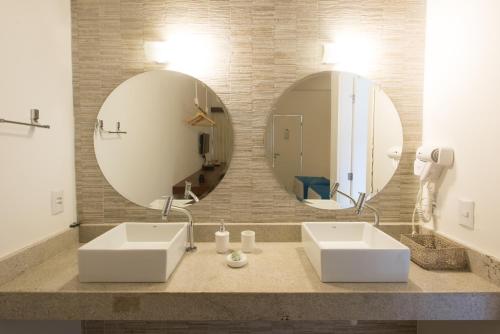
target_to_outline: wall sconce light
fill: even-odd
[[[323,55],[322,62],[325,64],[334,64],[337,70],[347,71],[355,73],[362,74],[370,71],[376,62],[376,45],[373,39],[365,35],[345,32],[336,34],[335,42],[328,42],[323,44]]]
[[[146,59],[150,62],[154,62],[160,64],[164,64],[169,62],[169,50],[168,43],[164,41],[146,41],[144,44],[144,48]]]
[[[148,62],[159,64],[164,64],[171,70],[188,74],[198,77],[202,77],[214,69],[215,65],[214,58],[216,50],[212,38],[204,32],[192,32],[188,28],[178,27],[177,30],[170,31],[168,35],[165,33],[165,40],[161,41],[148,41],[144,42],[144,47],[145,57]]]
[[[339,62],[339,54],[337,48],[338,50],[336,43],[324,43],[323,46],[323,54],[322,63],[327,64],[335,64]]]

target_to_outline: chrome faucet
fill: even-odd
[[[359,215],[361,214],[364,208],[367,208],[374,213],[374,226],[378,227],[380,222],[380,216],[378,210],[372,206],[366,204],[366,193],[362,192],[359,193],[358,201],[356,202],[355,209],[356,213]]]
[[[193,251],[197,248],[194,244],[194,221],[191,212],[187,209],[179,207],[173,205],[173,198],[174,197],[170,196],[166,198],[165,204],[162,211],[162,221],[168,221],[168,216],[171,210],[185,214],[187,216],[189,225],[188,234],[189,245],[186,248],[187,251]]]
[[[191,189],[192,183],[188,181],[185,181],[185,185],[184,198],[187,199],[192,198],[196,203],[199,202],[199,198],[197,196]]]
[[[330,199],[336,194],[334,193],[338,193],[348,198],[354,205],[356,214],[359,215],[361,214],[364,208],[367,208],[373,212],[374,216],[374,226],[378,227],[380,222],[380,215],[377,209],[367,204],[366,203],[366,193],[361,192],[357,200],[356,200],[348,194],[345,193],[338,189],[340,185],[337,181],[332,187],[330,191]]]

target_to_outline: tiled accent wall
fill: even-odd
[[[396,176],[373,202],[381,209],[383,222],[410,221],[417,186],[412,171],[412,157],[421,137],[421,122],[425,20],[425,0],[298,0],[292,1],[252,0],[105,0],[72,0],[75,117],[76,133],[76,168],[78,216],[81,223],[113,223],[125,221],[157,221],[160,212],[140,207],[126,200],[107,183],[98,166],[93,150],[93,127],[99,109],[107,95],[124,80],[141,72],[162,67],[146,62],[143,50],[144,40],[161,40],[164,33],[183,27],[210,32],[216,52],[216,63],[209,74],[199,76],[222,98],[232,117],[235,137],[234,154],[228,173],[216,190],[192,208],[196,221],[209,222],[224,218],[228,222],[259,222],[265,223],[339,219],[356,220],[351,210],[322,211],[300,204],[276,182],[264,156],[264,130],[270,110],[281,93],[296,80],[314,72],[331,69],[331,66],[321,64],[321,42],[333,40],[335,32],[350,30],[369,33],[377,42],[379,54],[377,65],[366,76],[381,84],[400,112],[404,130],[404,154]]]

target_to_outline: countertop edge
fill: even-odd
[[[289,292],[281,293],[236,292],[220,293],[203,292],[181,293],[137,292],[71,292],[0,292],[0,319],[19,320],[132,320],[195,321],[238,320],[244,321],[259,320],[277,321],[284,320],[500,320],[500,292],[439,292],[434,293],[404,292],[362,292],[330,293]]]

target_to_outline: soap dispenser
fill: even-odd
[[[219,225],[219,230],[215,233],[215,237],[216,249],[217,253],[226,253],[229,249],[229,232],[225,230],[227,229],[225,227],[224,220],[221,220],[220,227]]]

